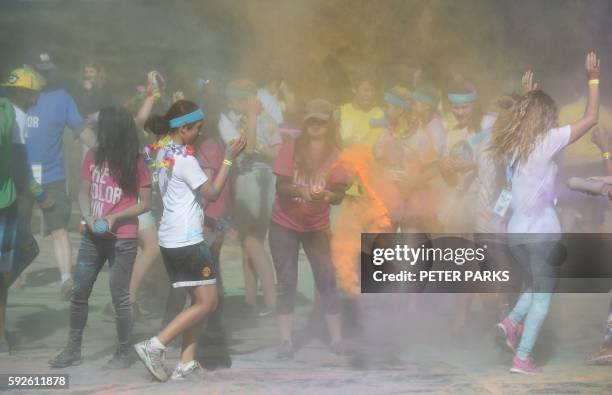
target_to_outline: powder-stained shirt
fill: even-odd
[[[204,240],[203,230],[205,201],[200,198],[199,188],[209,180],[194,156],[175,155],[175,161],[171,168],[161,168],[158,173],[158,182],[164,208],[159,229],[159,242],[161,247],[168,248],[178,248],[198,244]],[[157,152],[157,160],[161,160],[166,156],[166,151],[162,149]]]
[[[365,144],[370,148],[374,146],[380,134],[385,129],[375,126],[373,121],[383,118],[384,114],[383,110],[377,106],[372,107],[369,111],[364,111],[356,107],[351,103],[346,103],[339,108],[338,117],[340,132],[344,147],[348,147],[352,144]],[[346,193],[350,196],[357,196],[361,195],[358,184],[354,183]]]
[[[571,133],[570,124],[549,131],[538,140],[533,151],[525,163],[517,164],[512,179],[512,205],[513,212],[507,227],[508,233],[560,233],[561,229],[558,217],[554,208],[554,201],[555,197],[554,184],[557,173],[558,167],[554,159],[561,150],[569,144]]]
[[[81,171],[81,175],[84,180],[90,182],[90,215],[94,218],[103,218],[110,215],[118,213],[136,204],[138,199],[138,193],[126,193],[120,186],[117,180],[112,177],[109,167],[105,164],[99,167],[95,163],[95,151],[89,150],[85,156]],[[117,221],[111,232],[118,238],[136,238],[138,231],[138,219],[135,217]],[[150,185],[150,179],[149,172],[141,156],[137,163],[138,168],[137,173],[137,184],[139,188]]]
[[[330,204],[320,201],[308,202],[299,197],[292,197],[280,196],[277,192],[272,211],[272,222],[292,230],[301,231],[311,231],[329,228]],[[348,186],[347,174],[336,162],[338,158],[339,152],[335,151],[321,164],[318,170],[308,177],[303,175],[298,171],[295,160],[295,143],[291,141],[283,145],[276,160],[273,171],[278,176],[290,177],[296,185],[310,188],[316,184],[324,189],[332,184],[340,184]]]

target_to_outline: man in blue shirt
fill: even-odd
[[[69,241],[67,229],[71,213],[71,202],[68,196],[66,187],[64,163],[63,134],[66,127],[70,128],[78,139],[82,130],[83,120],[73,99],[66,91],[59,86],[56,75],[56,69],[47,53],[37,53],[29,63],[46,79],[46,85],[39,97],[37,103],[30,108],[27,115],[25,140],[34,178],[39,182],[55,204],[52,208],[43,210],[45,229],[45,235],[51,234],[53,238],[54,252],[61,273],[62,285],[62,292],[65,299],[69,298],[72,290],[71,265],[71,246]],[[33,199],[25,197],[20,199],[19,204],[20,217],[27,223],[31,221]]]

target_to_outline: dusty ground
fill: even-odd
[[[107,271],[100,274],[90,301],[90,314],[84,340],[84,363],[80,366],[58,371],[49,370],[46,362],[64,346],[68,321],[68,302],[60,301],[58,277],[49,239],[40,241],[42,253],[26,272],[25,287],[9,293],[8,332],[14,348],[12,355],[0,357],[0,373],[31,373],[54,372],[70,374],[70,394],[175,394],[192,393],[215,394],[372,394],[612,394],[612,367],[591,367],[583,365],[584,358],[597,347],[601,337],[610,295],[556,295],[535,356],[545,366],[545,373],[535,378],[508,374],[510,356],[496,348],[490,324],[496,319],[478,313],[480,301],[474,303],[473,316],[462,330],[453,330],[449,319],[457,296],[420,296],[412,305],[421,307],[414,312],[409,296],[361,296],[358,302],[360,315],[346,302],[345,311],[352,318],[347,326],[352,346],[360,352],[346,359],[333,356],[319,336],[307,336],[321,332],[320,328],[304,329],[311,310],[312,283],[310,272],[302,257],[300,288],[301,295],[297,313],[297,331],[303,345],[292,362],[275,360],[276,330],[274,318],[258,319],[250,318],[241,311],[242,275],[239,250],[234,240],[227,241],[222,257],[222,266],[226,291],[224,321],[227,329],[223,339],[204,336],[201,354],[210,370],[186,382],[161,384],[154,381],[138,361],[125,371],[105,371],[100,368],[114,351],[114,324],[102,313],[109,300]],[[164,284],[163,271],[159,266],[147,279],[149,290],[140,299],[147,308],[159,313],[164,309],[164,292],[154,284]],[[160,313],[136,323],[133,332],[136,339],[151,336],[161,325]],[[167,358],[167,368],[173,368],[179,351],[172,347]],[[56,393],[60,391],[30,390],[21,393]],[[72,238],[76,252],[78,237],[73,233]],[[222,368],[230,358],[231,369]]]

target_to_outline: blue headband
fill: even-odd
[[[408,109],[410,107],[410,103],[404,99],[395,94],[391,92],[385,92],[384,95],[384,100],[388,103],[400,108],[404,109]]]
[[[418,91],[414,91],[412,95],[413,97],[416,101],[434,106],[436,105],[435,99],[431,96],[427,94],[417,90]]]
[[[170,128],[174,129],[184,125],[196,122],[204,119],[204,114],[201,109],[197,109],[197,110],[179,117],[171,119],[169,123]]]
[[[465,93],[449,93],[448,96],[449,101],[453,104],[465,104],[473,102],[477,99],[477,95],[476,91],[471,91],[473,92]]]

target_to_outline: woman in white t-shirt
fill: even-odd
[[[505,168],[512,197],[511,202],[512,214],[507,225],[512,252],[519,264],[525,265],[530,274],[526,289],[509,315],[497,325],[505,343],[515,354],[510,373],[535,374],[541,372],[530,355],[548,310],[556,282],[556,277],[562,253],[559,243],[561,228],[554,206],[554,185],[557,169],[554,159],[561,150],[587,133],[598,122],[599,96],[599,61],[594,53],[588,53],[585,64],[589,91],[588,104],[583,118],[573,124],[557,127],[557,109],[553,100],[541,90],[533,90],[523,95],[509,111],[504,113],[494,127],[490,148],[495,161]],[[516,328],[523,321],[524,330],[519,340]]]
[[[194,155],[195,151],[191,145],[197,138],[203,125],[204,113],[195,103],[181,99],[172,105],[165,116],[154,116],[147,122],[159,136],[166,130],[166,136],[146,149],[145,153],[158,170],[158,181],[163,203],[163,212],[159,229],[160,250],[173,288],[185,287],[191,296],[191,306],[179,314],[157,335],[134,346],[140,358],[154,377],[161,381],[168,380],[162,361],[166,347],[173,339],[182,334],[183,342],[180,361],[172,375],[172,379],[179,379],[201,368],[194,358],[203,319],[217,307],[216,279],[218,271],[203,236],[204,202],[217,199],[227,179],[233,159],[245,148],[246,140],[241,137],[230,143],[226,150],[223,164],[214,180],[209,180]],[[158,151],[152,161],[153,150]]]

